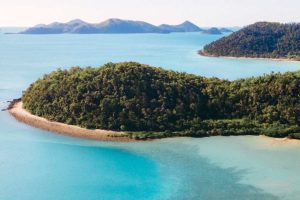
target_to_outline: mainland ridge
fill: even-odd
[[[228,32],[233,32],[229,29],[225,28],[217,28],[205,29],[201,28],[189,21],[186,21],[181,24],[177,25],[173,25],[163,24],[159,26],[154,25],[146,22],[140,21],[126,20],[118,19],[112,18],[114,19],[109,19],[103,22],[94,24],[85,22],[79,19],[72,20],[66,23],[55,22],[47,25],[41,24],[37,25],[19,33],[24,34],[61,34],[65,33],[76,34],[106,34],[129,33],[162,33],[185,32],[202,32],[208,34],[220,34]]]

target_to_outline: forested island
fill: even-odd
[[[31,27],[19,33],[22,34],[66,34],[64,33],[73,34],[119,34],[142,33],[162,33],[164,34],[169,33],[200,32],[204,32],[208,34],[220,34],[228,32],[232,32],[229,28],[215,28],[206,30],[199,27],[193,23],[189,21],[184,21],[183,23],[176,25],[162,24],[158,26],[142,21],[126,20],[113,18],[99,23],[90,23],[77,19],[65,23],[59,22],[55,22],[48,24],[39,24],[33,27]]]
[[[240,30],[207,45],[204,48],[200,53],[200,54],[208,56],[225,57],[238,57],[261,58],[286,59],[295,60],[300,61],[300,24],[296,23],[287,24],[275,23],[263,22],[259,22],[252,25],[250,25]]]
[[[196,25],[189,21],[186,21],[182,23],[177,25],[173,25],[163,24],[159,26],[156,26],[152,24],[142,21],[125,20],[113,18],[99,23],[94,23],[96,24],[86,22],[79,19],[72,20],[66,23],[56,22],[46,25],[42,24],[29,28],[20,34],[61,34],[65,33],[78,34],[112,34],[120,33],[118,34],[127,33],[161,33],[184,32],[199,32],[204,30]]]
[[[133,62],[126,62],[122,63],[109,63],[97,68],[88,67],[86,68],[74,67],[68,70],[56,70],[33,83],[22,95],[23,107],[31,113],[49,120],[75,125],[89,129],[102,129],[126,132],[127,137],[137,139],[147,139],[180,136],[202,137],[220,135],[258,135],[262,134],[274,137],[281,137],[300,138],[300,72],[275,73],[255,78],[250,78],[233,81],[223,80],[216,78],[207,78],[190,74],[170,71]]]

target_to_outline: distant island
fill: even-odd
[[[276,73],[255,78],[250,78],[233,81],[224,80],[216,78],[207,78],[190,74],[175,72],[133,62],[126,62],[122,63],[109,63],[99,68],[86,67],[88,68],[74,67],[68,70],[58,70],[46,75],[32,84],[24,93],[22,97],[23,106],[17,101],[13,102],[9,109],[17,119],[40,128],[95,139],[105,130],[110,130],[105,136],[119,137],[133,139],[149,139],[180,136],[203,137],[221,135],[265,135],[275,137],[287,137],[300,139],[300,86],[300,72]],[[61,130],[65,123],[66,127]]]
[[[219,28],[220,32],[225,33],[230,33],[234,32],[234,31],[228,28]]]
[[[238,57],[259,58],[286,59],[300,61],[300,24],[292,23],[294,24],[287,24],[264,22],[259,22],[252,25],[250,25],[226,37],[220,39],[210,44],[206,45],[202,51],[199,53],[206,56]]]
[[[135,33],[162,33],[185,32],[201,32],[205,30],[192,23],[193,22],[186,21],[181,24],[177,25],[173,25],[163,24],[159,26],[156,26],[146,22],[141,21],[137,21],[117,19],[109,19],[103,22],[97,24],[93,24],[85,22],[79,19],[64,23],[55,22],[48,25],[41,24],[27,29],[24,31],[20,32],[20,34],[62,34],[66,33],[75,34],[100,34]],[[228,32],[229,29],[217,29],[220,33],[224,32]]]
[[[219,29],[215,27],[211,28],[208,29],[203,31],[203,33],[207,34],[218,35],[222,34],[222,33],[221,29]]]

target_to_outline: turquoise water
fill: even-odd
[[[91,199],[197,199],[205,200],[218,199],[230,200],[238,199],[275,199],[298,200],[300,195],[298,170],[300,166],[300,144],[288,144],[261,137],[220,137],[196,139],[186,138],[167,139],[152,142],[134,143],[108,143],[78,139],[51,133],[30,127],[16,121],[6,112],[0,112],[0,199],[8,200],[70,199],[74,200]],[[240,60],[202,57],[197,55],[197,51],[204,45],[220,37],[193,33],[186,34],[170,34],[164,35],[154,34],[104,35],[11,35],[0,34],[0,109],[6,108],[8,100],[19,97],[29,84],[46,73],[58,68],[68,68],[75,65],[86,66],[98,66],[107,62],[136,61],[175,70],[207,76],[234,79],[259,75],[273,71],[291,71],[300,69],[300,63],[254,60]],[[11,32],[1,28],[1,33]]]

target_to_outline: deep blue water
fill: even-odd
[[[204,200],[217,199],[231,200],[238,199],[275,199],[298,200],[300,195],[298,171],[300,167],[300,144],[288,144],[261,137],[220,137],[196,139],[187,138],[169,139],[140,143],[110,143],[84,140],[60,135],[33,128],[18,122],[6,112],[0,112],[0,199],[9,200],[45,200],[120,199],[198,199]],[[253,60],[242,60],[200,57],[196,52],[204,45],[220,37],[195,33],[186,34],[141,34],[107,35],[10,35],[0,34],[0,109],[6,108],[8,100],[19,97],[29,84],[46,73],[58,68],[68,68],[72,66],[99,66],[107,62],[134,61],[161,67],[210,77],[214,76],[229,79],[234,79],[260,75],[274,71],[291,71],[300,69],[300,63]],[[11,31],[3,28],[1,33]]]

